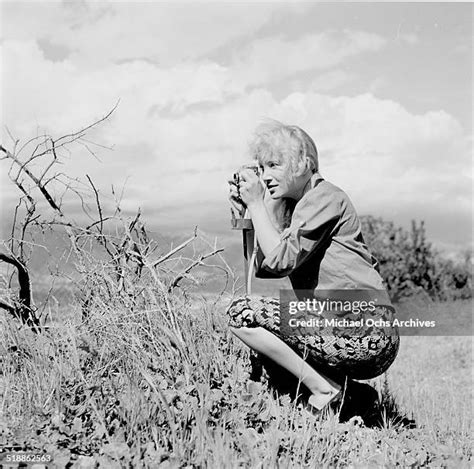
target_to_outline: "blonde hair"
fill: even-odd
[[[318,154],[316,146],[311,137],[303,130],[297,126],[287,125],[275,120],[267,120],[258,126],[255,131],[254,137],[250,144],[250,155],[261,164],[271,158],[278,158],[279,160],[287,163],[294,173],[308,159],[310,164],[310,168],[313,173],[319,170]]]

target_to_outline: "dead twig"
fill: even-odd
[[[193,241],[196,239],[197,235],[197,228],[196,226],[193,235],[189,239],[185,241],[175,248],[173,249],[156,261],[155,261],[150,265],[154,268],[161,263],[165,261],[181,250],[183,249]]]
[[[203,265],[203,261],[208,258],[213,256],[223,251],[223,248],[219,248],[207,254],[202,255],[191,264],[183,271],[175,277],[168,287],[168,293],[172,292],[173,288],[177,287],[179,283],[191,270],[199,265]]]

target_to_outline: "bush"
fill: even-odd
[[[411,230],[406,230],[400,227],[396,227],[394,223],[370,216],[361,217],[363,236],[373,255],[378,261],[378,270],[386,283],[391,299],[395,301],[420,291],[426,292],[433,300],[465,299],[472,297],[472,282],[471,259],[470,255],[466,255],[462,261],[456,262],[444,258],[427,240],[423,220],[419,223],[412,221]]]

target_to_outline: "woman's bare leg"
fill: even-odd
[[[340,390],[341,386],[319,373],[309,365],[293,350],[285,343],[275,335],[269,331],[261,327],[241,327],[237,328],[231,327],[231,331],[248,346],[254,350],[266,356],[290,372],[304,384],[309,389],[312,394],[309,400],[310,404],[319,409],[321,409],[332,400]]]

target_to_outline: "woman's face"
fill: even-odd
[[[260,163],[260,170],[262,174],[262,178],[270,194],[273,199],[288,198],[296,198],[300,189],[298,182],[293,173],[288,163],[280,158],[272,155],[269,159]]]

